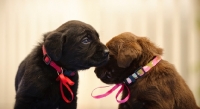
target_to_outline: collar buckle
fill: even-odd
[[[48,65],[50,65],[51,61],[51,59],[49,55],[48,54],[44,54],[43,59],[44,62]]]

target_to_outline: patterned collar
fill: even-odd
[[[161,60],[161,57],[160,56],[156,56],[155,58],[146,65],[142,67],[137,70],[131,75],[127,78],[126,79],[124,82],[124,83],[128,84],[127,85],[135,82],[136,80],[137,79],[141,77],[146,73],[153,67]]]

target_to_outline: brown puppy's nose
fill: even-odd
[[[106,57],[109,55],[109,50],[107,49],[105,49],[103,53],[103,56]]]

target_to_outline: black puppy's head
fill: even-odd
[[[99,66],[107,62],[108,58],[109,51],[105,45],[100,42],[99,36],[95,29],[90,25],[80,21],[78,21],[73,20],[65,23],[55,30],[44,35],[44,45],[48,54],[52,59],[53,60],[61,66],[67,69],[76,70],[80,70],[87,69],[90,67],[95,66]]]
[[[122,83],[126,78],[132,74],[139,68],[145,65],[150,61],[151,61],[153,57],[158,55],[162,55],[162,49],[157,47],[145,37],[139,37],[134,35],[134,34],[127,32],[126,32],[114,37],[106,44],[109,49],[110,53],[109,55],[110,55],[109,61],[104,65],[99,67],[96,67],[95,72],[98,78],[99,78],[105,83],[109,84],[113,84]]]

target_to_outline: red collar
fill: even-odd
[[[47,53],[45,48],[43,44],[42,48],[43,54],[44,55],[43,59],[46,64],[51,66],[57,71],[58,75],[57,79],[55,80],[60,81],[60,89],[62,97],[65,101],[65,102],[70,103],[71,103],[74,97],[73,93],[70,87],[69,88],[69,84],[70,86],[74,85],[74,82],[68,78],[68,77],[63,74],[63,68],[59,66],[53,61],[52,61],[50,57]],[[71,95],[71,100],[67,99],[64,94],[63,89],[63,85],[67,88]],[[75,74],[74,72],[71,73]]]

